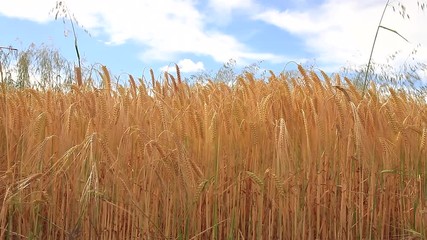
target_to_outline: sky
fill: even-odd
[[[292,61],[308,66],[314,66],[330,73],[339,72],[342,67],[357,66],[367,63],[381,15],[386,4],[385,0],[240,0],[119,0],[93,0],[89,1],[77,0],[68,1],[64,0],[63,5],[78,23],[76,30],[80,53],[86,63],[106,65],[115,75],[130,74],[137,76],[146,75],[151,67],[157,75],[165,71],[175,72],[174,63],[178,64],[183,74],[191,75],[203,72],[214,72],[231,59],[235,60],[238,68],[257,63],[262,69],[280,72]],[[64,57],[76,63],[72,29],[69,21],[55,20],[55,12],[56,0],[41,0],[37,1],[19,0],[0,0],[0,46],[11,46],[23,52],[31,44],[48,46],[59,50]],[[374,62],[398,66],[404,63],[427,62],[427,9],[422,11],[415,0],[407,0],[395,1],[391,0],[386,10],[382,25],[397,32],[406,38],[408,43],[392,31],[380,29],[373,55]],[[403,19],[399,14],[399,2],[405,6],[410,18]],[[427,72],[418,72],[426,80]],[[391,61],[390,56],[397,52],[396,57]],[[415,49],[417,54],[411,54]]]

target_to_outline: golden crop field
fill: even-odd
[[[388,88],[385,92],[373,83],[364,96],[349,80],[308,71],[299,66],[300,77],[291,78],[284,74],[272,75],[263,81],[249,74],[238,77],[234,85],[210,81],[206,84],[187,84],[179,77],[166,74],[164,79],[158,81],[153,78],[149,84],[129,78],[129,87],[113,85],[106,67],[102,67],[103,89],[83,84],[75,85],[68,91],[0,88],[0,239],[426,239],[427,232],[427,104],[411,95]]]

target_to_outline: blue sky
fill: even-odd
[[[184,74],[192,74],[202,71],[215,71],[230,59],[234,59],[239,67],[262,61],[260,67],[278,72],[290,61],[316,66],[328,72],[338,72],[341,67],[359,65],[367,62],[378,22],[386,1],[382,0],[326,0],[322,1],[308,0],[267,0],[158,0],[124,0],[118,1],[102,0],[75,0],[63,1],[82,27],[88,31],[90,35],[77,28],[80,52],[88,64],[99,63],[106,65],[115,75],[126,73],[140,76],[151,68],[158,74],[165,70],[174,71],[173,63],[177,63]],[[11,46],[23,51],[32,43],[37,45],[44,44],[58,49],[69,60],[76,61],[71,28],[70,24],[54,20],[54,14],[50,12],[55,6],[56,0],[45,0],[35,1],[17,0],[11,1],[1,0],[0,9],[0,46]],[[410,15],[411,19],[402,19],[391,7],[387,10],[383,25],[396,30],[411,42],[406,42],[396,35],[388,31],[381,30],[373,57],[376,62],[386,63],[389,56],[399,50],[398,57],[389,63],[396,66],[408,60],[411,52],[420,43],[413,61],[427,63],[427,12],[419,10],[415,0],[401,0]],[[391,1],[393,6],[397,7],[397,1]],[[419,72],[426,79],[427,73]]]

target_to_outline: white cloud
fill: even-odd
[[[53,15],[50,16],[49,13],[55,6],[55,0],[32,1],[22,0],[15,0],[13,1],[2,1],[1,3],[0,14],[8,17],[12,17],[22,19],[35,21],[40,23],[44,23],[49,21],[53,19]]]
[[[257,6],[252,0],[209,0],[209,7],[214,11],[215,15],[216,21],[225,22],[229,22],[230,18],[232,12],[238,10],[245,10],[247,11],[258,7]]]
[[[252,7],[253,5],[254,4],[252,0],[210,0],[209,3],[212,7],[219,10],[223,10],[230,11],[236,9],[243,9]]]
[[[254,0],[209,0],[207,6],[206,22],[208,22],[214,25],[225,26],[232,23],[233,17],[236,17],[236,13],[240,15],[239,17],[243,16],[248,17],[256,13],[260,9],[260,5]]]
[[[272,53],[256,52],[233,36],[213,29],[208,23],[209,12],[203,12],[196,0],[169,0],[155,1],[145,0],[141,1],[131,0],[93,0],[89,1],[75,0],[73,1],[66,1],[68,8],[82,26],[90,32],[94,32],[109,37],[105,44],[122,44],[130,41],[141,46],[142,51],[139,55],[143,61],[150,62],[154,60],[171,61],[186,53],[210,57],[220,63],[226,62],[231,58],[245,62],[257,61],[261,57],[266,61],[276,61],[282,57]],[[51,8],[55,6],[55,0],[33,2],[33,1],[15,0],[5,2],[0,9],[0,13],[12,17],[24,17],[31,20],[44,22],[49,20],[48,13]],[[222,3],[226,9],[230,10],[250,5],[252,0],[240,0],[238,1],[213,1],[214,6],[218,6]]]
[[[367,64],[378,22],[384,8],[384,1],[380,0],[345,1],[341,0],[327,0],[322,5],[309,9],[295,11],[291,10],[281,11],[274,9],[267,9],[255,15],[254,18],[276,26],[296,36],[300,37],[306,47],[307,51],[312,52],[319,62],[336,68],[349,61],[353,64]],[[373,56],[375,61],[379,63],[385,63],[388,57],[397,50],[401,51],[394,63],[399,64],[405,60],[418,43],[424,44],[415,57],[420,62],[427,62],[427,55],[425,49],[427,42],[427,32],[422,30],[425,26],[427,14],[419,12],[415,1],[401,1],[406,7],[412,19],[404,21],[399,14],[388,8],[383,21],[383,25],[397,31],[408,39],[412,43],[407,43],[394,33],[381,29],[379,33]]]
[[[185,73],[197,72],[205,70],[203,62],[200,61],[196,62],[195,62],[190,59],[181,59],[177,64],[180,69],[180,72]],[[165,66],[160,68],[163,71],[170,72],[174,72],[176,71],[175,66]]]

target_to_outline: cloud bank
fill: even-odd
[[[204,65],[201,61],[195,62],[190,59],[183,59],[179,61],[178,62],[177,64],[180,70],[180,72],[185,73],[197,72],[204,71],[205,69]],[[170,65],[161,67],[162,72],[163,71],[170,72],[176,72],[176,69],[174,65]]]

